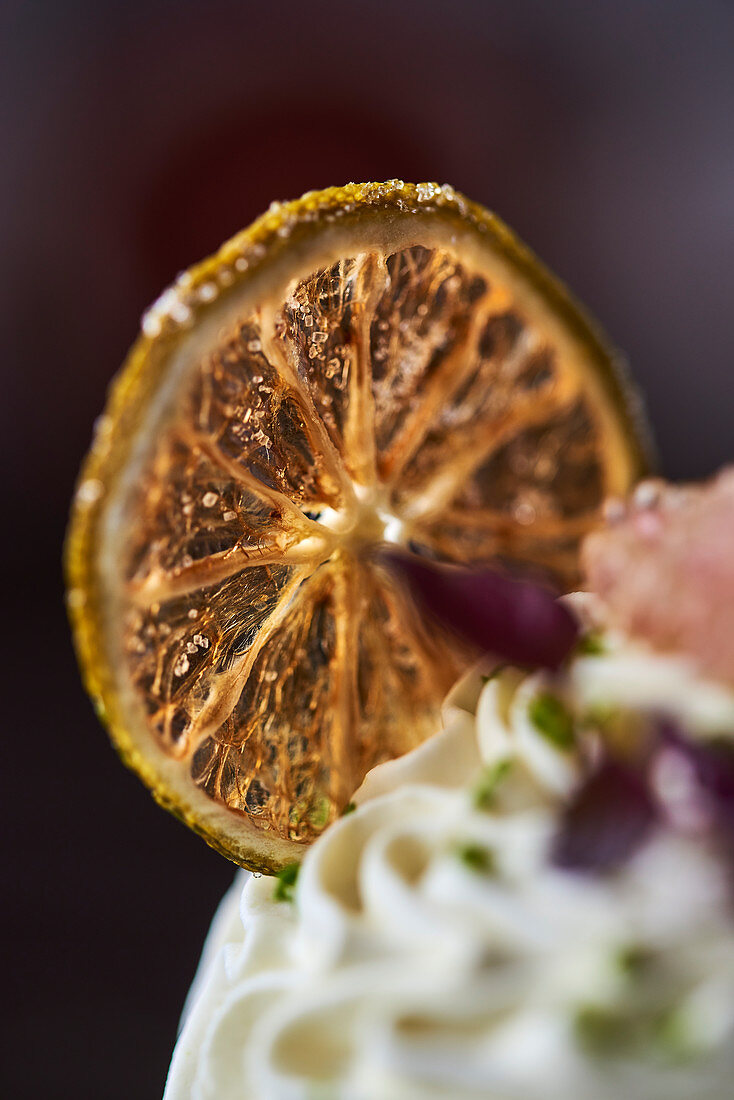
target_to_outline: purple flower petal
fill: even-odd
[[[578,624],[568,609],[558,601],[553,593],[539,584],[510,578],[498,572],[428,562],[416,555],[385,549],[379,556],[407,585],[417,603],[457,635],[477,649],[512,663],[534,668],[556,669],[571,651],[578,637]]]
[[[629,859],[646,839],[656,821],[656,808],[643,774],[624,764],[610,759],[605,761],[577,792],[568,808],[551,853],[552,862],[561,868],[596,873],[611,871]]]
[[[669,718],[660,722],[658,729],[660,742],[666,749],[677,752],[689,764],[696,789],[695,795],[706,800],[717,825],[734,832],[734,743],[720,739],[703,741],[690,736]]]
[[[658,724],[659,758],[666,753],[674,753],[688,766],[689,783],[677,785],[672,794],[658,785],[657,794],[662,806],[675,826],[681,819],[688,832],[692,821],[707,833],[725,866],[731,891],[734,899],[734,746],[729,739],[702,741],[691,737],[675,722],[667,717]]]

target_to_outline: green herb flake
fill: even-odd
[[[499,664],[488,674],[482,674],[480,677],[482,684],[485,686],[492,681],[496,679],[505,671],[508,666],[505,664]]]
[[[622,713],[618,707],[611,703],[605,702],[597,702],[589,705],[583,713],[581,720],[584,726],[598,728],[603,730],[613,724],[618,722]]]
[[[293,902],[295,895],[295,889],[300,869],[300,862],[294,862],[285,865],[282,869],[275,874],[276,881],[273,893],[273,899],[277,901],[282,901]]]
[[[621,949],[616,956],[616,962],[622,973],[631,979],[637,979],[647,975],[654,960],[654,952],[642,945],[631,944]]]
[[[661,1013],[655,1022],[653,1036],[659,1050],[671,1063],[685,1063],[701,1052],[692,1032],[687,1011],[679,1006],[675,1006]]]
[[[471,870],[475,873],[490,876],[496,872],[496,862],[494,854],[490,849],[476,843],[470,842],[458,847],[457,852],[458,858]]]
[[[577,656],[600,656],[606,654],[606,648],[603,637],[602,632],[592,630],[581,636],[578,641],[575,648],[575,652]]]
[[[341,815],[343,817],[348,815],[356,811],[357,805],[354,801],[350,801],[343,809]]]
[[[513,765],[512,759],[508,757],[499,760],[485,768],[480,779],[473,792],[473,804],[476,809],[487,811],[495,809],[498,789],[511,770]]]
[[[310,823],[315,829],[321,830],[327,825],[331,811],[331,802],[327,797],[323,796],[316,798],[310,807],[307,816]]]
[[[685,1013],[680,1007],[654,1008],[650,1007],[631,1012],[629,1006],[607,1007],[587,1004],[579,1009],[574,1020],[576,1037],[579,1044],[589,1054],[596,1057],[643,1056],[662,1057],[670,1064],[681,1063],[695,1056],[698,1051]]]
[[[577,1011],[574,1022],[576,1036],[580,1046],[590,1054],[597,1057],[607,1057],[620,1054],[629,1048],[631,1042],[634,1038],[634,1024],[621,1011],[599,1006],[587,1005]]]
[[[575,740],[573,717],[562,701],[556,696],[549,692],[545,692],[536,696],[530,704],[528,713],[532,723],[541,734],[545,738],[558,748],[568,750],[574,746]]]

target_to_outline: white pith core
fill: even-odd
[[[317,523],[335,534],[337,543],[345,547],[382,542],[404,545],[407,541],[407,529],[404,521],[388,507],[388,490],[380,485],[366,486],[352,481],[353,505],[345,510],[326,508],[318,515]]]

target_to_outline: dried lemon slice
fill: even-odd
[[[546,569],[565,586],[575,583],[578,541],[595,522],[604,496],[624,493],[644,467],[635,408],[598,336],[565,293],[496,218],[447,187],[393,181],[327,190],[272,209],[208,260],[181,276],[143,318],[143,331],[111,393],[79,482],[67,545],[70,609],[86,683],[122,755],[165,804],[232,860],[254,869],[273,870],[292,858],[340,812],[371,766],[408,750],[434,731],[441,699],[469,658],[427,626],[369,548],[386,540],[456,562],[508,560]]]

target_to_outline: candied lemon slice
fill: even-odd
[[[379,543],[394,542],[452,562],[515,562],[546,571],[566,588],[576,581],[578,542],[596,521],[604,496],[624,493],[645,467],[636,406],[598,335],[565,293],[495,217],[445,186],[393,182],[330,189],[272,209],[208,260],[186,273],[152,307],[101,418],[78,485],[67,546],[70,609],[85,679],[118,748],[160,800],[230,858],[253,869],[273,870],[297,855],[341,811],[370,767],[413,748],[436,729],[441,699],[471,658],[426,624],[371,550]]]

